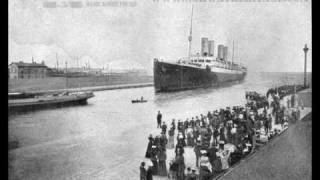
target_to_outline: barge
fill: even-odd
[[[46,94],[48,95],[40,94],[36,94],[16,93],[12,93],[8,94],[9,100],[8,102],[9,112],[20,111],[33,110],[42,108],[53,107],[59,107],[69,105],[81,104],[85,104],[87,103],[87,99],[94,97],[94,94],[91,92],[62,92],[64,93]]]

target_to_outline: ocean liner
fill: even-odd
[[[179,59],[177,62],[167,62],[154,58],[154,83],[155,91],[158,92],[175,91],[199,88],[216,86],[225,82],[240,81],[244,79],[247,73],[247,68],[237,63],[233,63],[233,54],[232,57],[232,61],[228,61],[228,47],[220,44],[217,49],[217,57],[214,57],[214,41],[207,38],[201,38],[201,54],[191,55],[192,27],[193,6],[192,8],[191,21],[190,34],[188,39],[189,43],[189,52],[188,57]]]

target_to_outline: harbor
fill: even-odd
[[[264,93],[270,88],[290,83],[302,84],[304,75],[298,74],[281,74],[271,75],[259,73],[249,75],[247,80],[241,84],[235,84],[226,87],[198,89],[180,92],[155,94],[153,87],[104,91],[95,92],[95,97],[88,100],[87,106],[79,106],[56,109],[48,109],[9,117],[9,156],[10,163],[9,170],[9,179],[44,179],[48,178],[59,179],[131,179],[131,177],[139,177],[139,164],[145,160],[145,156],[149,133],[160,133],[156,125],[156,116],[159,109],[163,115],[163,121],[169,124],[173,118],[183,119],[201,114],[205,114],[209,111],[230,106],[242,105],[246,103],[245,96],[245,91],[255,91],[259,93]],[[195,160],[193,149],[186,149],[186,162],[191,166]],[[131,100],[142,96],[149,101],[145,103],[132,104]],[[154,176],[155,179],[167,179],[160,177]],[[168,164],[170,155],[168,152]],[[310,75],[307,82],[310,82]]]
[[[299,180],[312,178],[312,95],[313,91],[312,66],[312,3],[308,1],[277,2],[253,1],[239,2],[207,0],[164,0],[142,1],[138,0],[76,1],[53,1],[49,2],[17,0],[10,0],[8,6],[8,105],[8,180],[17,180],[195,180]]]

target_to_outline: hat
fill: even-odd
[[[205,150],[200,150],[200,153],[203,154],[207,153],[207,151]]]
[[[209,158],[206,156],[202,156],[200,160],[200,163],[205,163],[209,162]]]

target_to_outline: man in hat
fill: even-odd
[[[219,130],[218,127],[216,127],[214,128],[213,137],[213,144],[212,142],[213,146],[216,146],[218,143]]]
[[[185,173],[184,175],[185,167],[185,163],[183,153],[181,150],[182,149],[178,149],[176,157],[176,162],[178,163],[178,167],[177,180],[184,180],[185,178]]]
[[[185,178],[185,180],[189,180],[191,176],[191,168],[189,167],[188,166]]]
[[[178,163],[174,160],[176,159],[172,159],[169,164],[169,171],[168,178],[171,179],[175,179],[177,178],[178,170]]]
[[[171,126],[171,127],[173,130],[174,131],[176,127],[175,120],[176,119],[172,119]]]
[[[152,145],[154,145],[154,140],[152,136],[152,134],[150,134],[148,138],[149,141],[148,144],[145,156],[146,158],[150,158],[151,157]]]
[[[160,149],[157,156],[159,161],[158,164],[158,175],[161,176],[166,176],[168,175],[166,167],[166,158],[167,158],[165,146],[164,148],[160,148]]]
[[[160,111],[158,111],[157,118],[157,128],[161,128],[162,114],[161,115]]]
[[[204,156],[203,158],[202,156],[200,163],[199,178],[201,180],[206,180],[210,179],[211,175],[212,175],[211,170],[212,168],[210,163],[209,162],[208,157]]]
[[[196,144],[194,148],[194,150],[196,157],[196,167],[199,167],[199,160],[201,153],[200,154],[201,147],[201,143],[199,139],[198,141],[197,139]]]
[[[260,130],[255,130],[253,135],[252,136],[252,146],[251,153],[254,153],[256,148],[263,145],[263,144],[257,142],[257,136],[260,132]]]
[[[145,168],[145,162],[141,162],[140,169],[140,180],[147,180],[147,176],[146,178],[147,175],[147,172]]]
[[[152,170],[153,173],[151,174],[156,175],[158,174],[158,168],[157,153],[157,149],[155,148],[158,148],[154,145],[153,144],[152,149],[150,160],[152,161],[153,167],[153,172]]]
[[[189,178],[190,179],[185,179],[188,180],[198,180],[198,174],[197,176],[195,168],[192,168],[192,172]]]
[[[152,165],[149,165],[146,173],[146,180],[153,180],[153,169]]]
[[[164,134],[166,134],[167,126],[165,123],[164,121],[161,127],[163,135]]]

